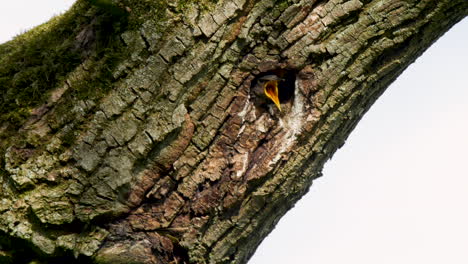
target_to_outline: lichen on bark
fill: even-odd
[[[0,142],[1,163],[0,224],[0,258],[22,262],[33,260],[54,261],[111,263],[245,263],[279,219],[309,189],[313,179],[320,176],[323,165],[342,144],[361,117],[384,90],[416,57],[454,24],[467,15],[467,1],[384,1],[335,0],[325,1],[224,0],[216,1],[78,1],[68,13],[0,47],[1,62],[0,77],[1,88],[9,93],[1,103],[14,107],[1,113]],[[59,50],[73,51],[77,57],[73,59],[59,55],[51,57],[53,65],[67,62],[46,85],[40,86],[41,96],[22,104],[10,97],[15,89],[33,89],[41,71],[14,68],[24,57],[19,53],[44,39]],[[259,77],[278,72],[292,74],[291,96],[281,102],[281,110],[251,92]],[[41,60],[49,49],[40,45],[32,54]],[[30,76],[26,82],[14,82],[22,75]],[[26,246],[20,250],[11,241],[20,241]],[[33,62],[40,68],[50,65],[45,62]],[[58,37],[66,37],[65,41],[56,44]],[[57,35],[57,25],[63,30]]]

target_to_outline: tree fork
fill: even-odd
[[[156,1],[108,0],[92,1],[78,0],[67,13],[0,46],[0,88],[3,94],[0,115],[1,190],[0,195],[0,260],[21,263],[37,260],[49,263],[64,261],[87,263],[246,263],[264,237],[272,230],[277,222],[311,186],[313,180],[321,175],[323,165],[343,143],[362,116],[395,78],[440,36],[468,14],[468,2],[461,0],[392,1],[384,0],[343,0],[319,1],[282,0]],[[272,74],[277,75],[281,110],[270,100],[253,90],[261,78]]]

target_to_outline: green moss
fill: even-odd
[[[218,1],[219,0],[207,0],[203,1],[185,0],[179,0],[177,3],[177,5],[178,11],[182,11],[188,6],[191,4],[196,3],[200,4],[201,7],[205,9],[209,9],[213,7]]]
[[[118,3],[124,8],[129,8],[129,29],[135,29],[139,28],[141,24],[148,20],[154,20],[161,26],[161,30],[166,30],[167,22],[171,16],[183,15],[184,11],[191,5],[196,5],[203,10],[211,10],[219,0],[147,0],[135,1],[133,0],[123,0]],[[97,0],[89,0],[93,2]]]
[[[277,4],[278,8],[278,9],[283,10],[290,6],[290,5],[289,1],[283,1],[285,0],[281,1]]]
[[[101,9],[101,11],[110,13],[111,15],[119,17],[122,16],[126,16],[127,14],[126,10],[123,7],[119,6],[111,0],[88,0],[91,4]]]
[[[18,49],[11,53],[6,58],[2,58],[0,66],[0,91],[3,95],[0,102],[0,122],[4,121],[19,122],[12,116],[24,116],[21,114],[12,114],[9,112],[15,110],[22,113],[27,112],[28,108],[44,100],[45,95],[47,90],[54,86],[71,69],[77,65],[80,61],[79,57],[76,51],[71,50],[69,42],[60,40],[62,31],[56,35],[41,35],[24,45],[21,45]],[[48,47],[54,47],[52,50]],[[4,114],[10,113],[8,116]]]
[[[117,7],[113,8],[103,4],[108,1],[98,1],[99,8],[93,8],[87,0],[79,0],[72,9],[63,15],[55,17],[48,22],[33,29],[0,46],[0,107],[0,123],[8,122],[15,127],[20,126],[29,114],[31,108],[44,103],[49,96],[48,92],[65,81],[67,74],[74,70],[85,59],[90,59],[95,62],[90,70],[91,76],[87,77],[88,85],[78,85],[75,92],[80,98],[89,97],[96,91],[101,92],[110,86],[112,68],[124,57],[122,44],[118,37],[118,32],[123,31],[127,25],[126,16],[121,12],[116,12]],[[80,45],[78,38],[79,34],[89,27],[92,35],[90,42]]]
[[[8,264],[13,263],[13,256],[8,252],[0,251],[0,263]]]
[[[76,139],[76,132],[73,130],[71,130],[69,131],[63,135],[62,140],[62,144],[64,147],[68,147],[72,146]]]
[[[213,7],[217,0],[196,1],[192,0],[182,0],[173,2],[165,0],[144,0],[140,1],[124,0],[120,1],[108,0],[78,0],[70,10],[62,15],[54,17],[48,22],[33,29],[0,46],[0,124],[8,124],[8,132],[4,132],[1,137],[7,137],[22,125],[34,107],[44,104],[50,95],[50,91],[63,85],[69,74],[75,70],[83,61],[87,60],[87,73],[74,81],[67,93],[71,102],[75,99],[98,99],[111,90],[115,81],[113,74],[116,67],[129,58],[131,47],[125,47],[120,39],[120,33],[126,30],[139,29],[142,23],[148,19],[156,20],[162,31],[168,30],[168,18],[182,13],[189,4],[196,4],[203,8]],[[90,41],[81,41],[87,43],[80,43],[80,35],[88,28],[92,36]],[[0,151],[8,143],[4,142],[0,146]]]
[[[55,86],[58,82],[62,81],[65,74],[78,65],[81,61],[80,56],[77,50],[73,50],[73,41],[72,37],[74,29],[87,21],[78,15],[68,14],[52,18],[49,22],[42,25],[22,35],[18,36],[13,40],[4,44],[0,45],[0,95],[0,123],[7,122],[14,124],[20,124],[23,119],[27,116],[30,108],[35,105],[44,101],[48,90]]]
[[[70,84],[73,88],[72,93],[76,99],[96,99],[101,97],[112,89],[115,80],[113,73],[116,67],[123,61],[128,59],[130,55],[130,50],[125,47],[121,41],[117,39],[114,39],[109,41],[108,45],[95,54],[92,61],[88,67],[86,75]]]

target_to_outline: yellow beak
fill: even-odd
[[[264,85],[264,91],[265,95],[273,101],[280,111],[281,111],[281,107],[279,99],[278,86],[278,80],[269,80],[271,81],[267,81]]]

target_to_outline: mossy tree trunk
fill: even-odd
[[[260,242],[320,175],[323,165],[343,143],[362,116],[395,78],[442,34],[468,14],[468,2],[464,0],[329,0],[296,0],[142,1],[130,0],[88,1],[79,0],[70,11],[0,47],[0,88],[2,92],[0,118],[1,189],[0,194],[0,260],[4,262],[25,263],[35,259],[49,263],[56,261],[109,263],[246,263]],[[281,112],[272,104],[252,92],[258,78],[271,73],[283,74],[285,81],[280,88]]]

